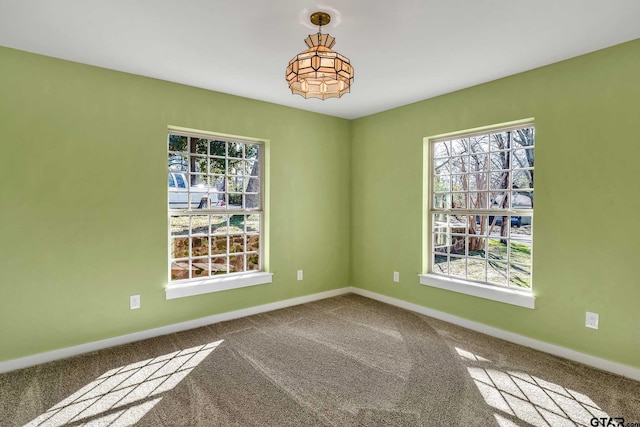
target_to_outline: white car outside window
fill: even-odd
[[[169,206],[173,209],[184,209],[189,208],[188,203],[190,195],[191,209],[207,207],[207,203],[217,205],[219,202],[218,195],[214,193],[208,193],[208,187],[204,184],[199,184],[191,186],[191,191],[189,191],[189,186],[186,173],[168,172],[169,201]]]

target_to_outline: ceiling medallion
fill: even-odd
[[[323,99],[340,97],[345,93],[349,92],[354,79],[354,71],[349,59],[331,49],[335,43],[335,38],[328,34],[321,34],[321,26],[329,24],[331,18],[329,14],[322,12],[315,12],[310,17],[311,23],[319,26],[318,33],[308,36],[304,41],[309,48],[291,59],[286,69],[286,79],[293,94],[297,94],[307,98],[316,98]]]

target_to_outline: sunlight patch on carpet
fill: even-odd
[[[134,425],[162,399],[162,394],[171,390],[179,383],[217,347],[221,344],[223,340],[178,351],[117,368],[109,371],[102,375],[27,424],[26,427],[56,427],[70,424],[122,426]]]
[[[514,421],[521,420],[537,427],[560,426],[591,426],[590,422],[594,418],[610,418],[607,414],[588,396],[562,386],[519,371],[504,371],[490,368],[490,361],[467,351],[456,348],[459,355],[466,361],[480,362],[466,368],[468,372],[487,404],[499,411],[495,416],[496,420],[501,427],[509,427],[517,425]]]

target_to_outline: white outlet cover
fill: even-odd
[[[393,278],[394,282],[399,282],[399,272],[394,272],[393,274]]]
[[[298,270],[297,273],[297,280],[303,280],[303,270]]]
[[[140,295],[131,295],[130,298],[130,309],[136,309],[140,308]]]
[[[589,328],[596,329],[598,329],[599,320],[599,316],[598,313],[588,312],[586,312],[585,321],[585,326]]]

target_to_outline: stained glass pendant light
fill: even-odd
[[[321,34],[321,27],[328,24],[331,18],[329,14],[322,12],[315,12],[310,17],[311,23],[319,26],[318,33],[310,35],[304,41],[309,48],[291,59],[286,70],[286,79],[293,94],[297,94],[307,98],[316,98],[323,99],[340,97],[345,93],[349,92],[354,79],[354,71],[349,59],[331,49],[335,43],[335,38],[328,34]]]

